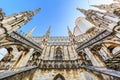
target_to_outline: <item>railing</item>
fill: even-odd
[[[81,64],[79,60],[49,60],[51,61],[47,60],[42,60],[39,65],[39,68],[42,69],[77,69]]]
[[[30,66],[28,67],[22,67],[17,69],[9,70],[5,71],[0,73],[0,80],[4,80],[3,79],[8,77],[11,76],[21,73],[27,71],[37,68],[36,66]]]
[[[107,69],[103,67],[101,68],[102,67],[89,66],[80,66],[83,68],[94,71],[98,72],[109,75],[114,76],[120,78],[120,72],[115,70]]]
[[[100,41],[111,35],[112,33],[112,32],[105,30],[104,30],[100,32],[86,41],[82,43],[79,44],[77,49],[75,50],[78,52],[84,48],[88,47],[89,46],[95,44],[93,43],[102,42]]]
[[[67,66],[66,67],[62,66],[59,67],[58,65],[57,67],[55,63],[55,67],[51,68],[48,69],[79,69],[82,68],[93,71],[98,72],[104,74],[105,74],[116,77],[120,78],[120,72],[115,70],[107,69],[104,67],[89,66],[77,65],[80,63],[78,63],[76,64],[76,60],[75,62],[71,63],[71,64],[69,63],[69,65],[66,65],[68,63],[64,64],[65,65]],[[14,75],[27,71],[32,70],[37,68],[43,69],[47,69],[49,68],[47,67],[42,67],[42,68],[39,66],[40,67],[34,66],[30,66],[28,67],[24,67],[16,69],[10,70],[5,71],[0,73],[0,78],[1,80]],[[69,67],[72,65],[73,65],[73,64],[77,66]],[[45,64],[49,64],[47,63],[49,62],[45,63],[46,61],[43,61],[44,63]],[[50,62],[54,62],[56,61],[52,61]],[[58,61],[57,64],[59,64]],[[66,61],[68,62],[70,61]]]
[[[26,45],[36,49],[37,50],[41,52],[42,52],[43,49],[34,41],[32,39],[28,38],[25,37],[16,32],[12,32],[14,33],[9,34],[9,36],[18,41],[21,43],[26,44]]]

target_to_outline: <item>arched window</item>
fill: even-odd
[[[55,60],[61,61],[63,59],[63,55],[62,51],[60,47],[59,47],[56,49]]]
[[[54,78],[53,80],[65,80],[65,79],[61,74],[57,74]]]

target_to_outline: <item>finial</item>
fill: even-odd
[[[76,9],[84,14],[88,13],[87,12],[87,10],[78,8],[76,8]]]
[[[68,25],[67,27],[68,31],[72,32],[71,31],[69,27]]]
[[[67,27],[69,36],[72,36],[73,35],[68,25]]]
[[[4,19],[5,15],[5,14],[2,10],[2,8],[0,8],[0,21],[2,21]]]
[[[35,27],[34,27],[29,31],[28,32],[25,36],[26,37],[30,37],[30,36],[35,29]]]
[[[33,11],[33,13],[34,15],[38,13],[41,9],[42,8],[39,8]]]
[[[68,31],[70,31],[69,26],[67,26]]]
[[[90,5],[99,9],[100,9],[108,11],[111,9],[112,5],[110,4],[111,5],[103,4],[101,5]]]
[[[71,31],[69,27],[67,26],[68,31],[69,39],[72,43],[73,44],[77,43],[76,42],[74,38],[74,36]]]
[[[50,34],[50,27],[51,29],[50,25],[46,33],[45,38],[48,39]]]
[[[93,7],[99,8],[101,6],[95,5],[89,5]]]
[[[51,27],[50,25],[47,32],[50,32]]]

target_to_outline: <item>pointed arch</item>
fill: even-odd
[[[61,50],[61,47],[59,46],[55,49],[57,50]]]
[[[54,78],[53,80],[65,80],[64,76],[60,75],[62,74],[57,74]]]
[[[56,50],[55,56],[55,60],[60,61],[63,59],[63,53],[61,47],[57,47]]]

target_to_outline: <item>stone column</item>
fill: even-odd
[[[73,60],[74,58],[73,54],[74,54],[71,47],[72,46],[68,46],[69,56],[70,54],[70,59]]]
[[[70,58],[67,56],[69,56],[68,53],[67,46],[64,46],[64,59],[67,60]]]
[[[13,63],[12,68],[17,68],[17,66],[18,64],[25,52],[23,51],[18,52],[20,55],[17,57],[15,62]]]
[[[73,52],[72,52],[75,60],[76,59],[78,58],[78,53],[75,51],[75,47],[77,46],[73,45],[72,44],[71,48]]]
[[[106,54],[107,55],[106,58],[112,58],[112,55],[105,46],[106,45],[102,44],[102,48],[104,56]]]
[[[49,60],[53,60],[54,55],[54,51],[55,47],[53,46],[51,46],[51,50]]]
[[[47,47],[48,46],[44,46],[44,48],[42,52],[41,59],[44,59],[45,54]]]
[[[15,68],[20,67],[26,66],[27,63],[32,54],[34,50],[32,47],[26,55],[25,52],[23,54],[20,60],[16,66],[17,67]]]
[[[14,52],[16,55],[17,56],[13,56],[15,57],[12,59],[16,61],[12,64],[12,68],[16,68],[15,67],[19,61],[20,58],[24,52],[22,51],[18,52]],[[18,54],[16,54],[16,53],[17,53]]]
[[[44,59],[47,60],[50,58],[48,57],[50,53],[49,54],[50,50],[50,46],[47,46],[47,48],[44,55]]]
[[[105,64],[100,60],[98,56],[94,55],[89,49],[90,48],[85,48],[84,50],[86,54],[87,54],[93,65],[93,66],[98,67],[104,67],[105,69]],[[102,74],[102,75],[105,80],[109,80],[109,76],[108,76],[104,74]]]
[[[12,46],[13,51],[10,53],[14,56],[12,60],[16,60],[20,57],[21,53],[21,51],[19,52],[16,46]]]
[[[104,67],[105,66],[103,62],[98,58],[100,57],[98,57],[92,53],[89,49],[90,48],[85,48],[84,50],[87,55],[91,61],[93,65],[93,66]]]

